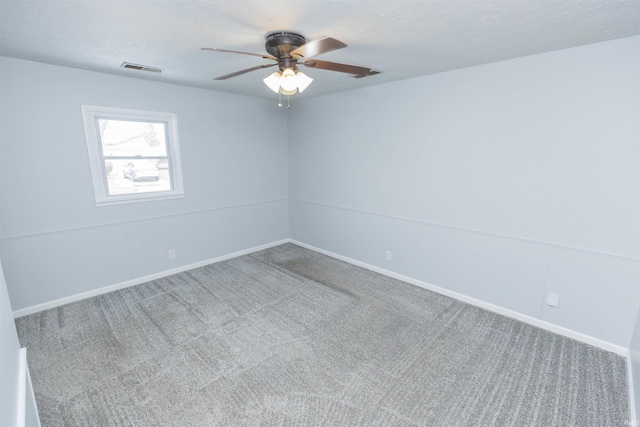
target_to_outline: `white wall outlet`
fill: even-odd
[[[559,303],[559,298],[560,298],[559,294],[551,292],[547,292],[547,297],[546,304],[551,307],[558,307]]]
[[[163,253],[162,251],[158,251],[157,254],[157,261],[163,261]]]
[[[386,251],[385,257],[387,261],[391,261],[392,257],[392,255],[391,251]]]
[[[175,249],[169,249],[168,251],[168,255],[169,259],[175,259],[177,255]]]

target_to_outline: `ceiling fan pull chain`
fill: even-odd
[[[279,94],[278,92],[279,98],[278,107],[282,107],[281,96],[280,92]]]
[[[290,96],[288,94],[287,97],[287,109],[288,109],[290,108],[289,101]]]

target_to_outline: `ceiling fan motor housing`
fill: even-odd
[[[279,31],[277,32],[270,33],[266,35],[265,47],[266,51],[273,56],[279,59],[291,58],[290,52],[303,45],[307,42],[305,37],[296,33]]]

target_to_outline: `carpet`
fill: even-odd
[[[286,244],[15,319],[22,346],[26,346],[42,426],[517,426],[620,426],[628,424],[629,414],[625,359],[620,356],[291,244]]]

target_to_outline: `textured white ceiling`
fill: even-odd
[[[201,46],[264,53],[264,34],[277,30],[295,30],[310,39],[322,36],[331,36],[348,44],[347,48],[322,55],[318,59],[382,69],[383,74],[356,80],[341,73],[301,68],[316,81],[299,97],[314,96],[581,45],[640,34],[640,0],[249,0],[42,0],[0,0],[0,55],[104,72],[268,98],[276,96],[260,81],[274,69],[260,70],[222,81],[214,81],[213,77],[269,62],[257,57],[202,51]],[[123,61],[162,68],[160,75],[120,68]]]

